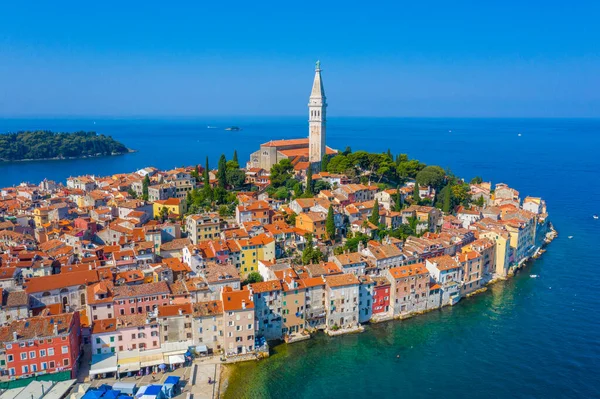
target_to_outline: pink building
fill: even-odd
[[[156,309],[159,305],[168,305],[170,300],[170,291],[167,283],[163,281],[159,282],[138,285],[130,285],[118,286],[114,288],[114,305],[116,317],[137,314],[145,314]]]
[[[117,352],[133,350],[147,350],[160,348],[159,326],[156,318],[150,318],[143,314],[134,314],[136,315],[117,316]]]

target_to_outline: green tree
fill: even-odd
[[[226,158],[224,154],[222,154],[219,159],[218,164],[217,178],[219,187],[224,188],[225,188],[226,184],[226,176],[227,162]]]
[[[226,172],[226,181],[229,186],[235,188],[241,187],[245,182],[245,178],[246,178],[244,171],[243,171],[239,169],[228,169]]]
[[[478,176],[477,176],[472,179],[471,179],[470,183],[473,184],[481,184],[483,180],[482,177]]]
[[[452,197],[451,199],[452,194],[450,186],[447,186],[442,189],[443,192],[442,197],[443,195],[443,200],[442,211],[446,213],[449,213],[451,209],[452,201]]]
[[[238,154],[237,155],[237,150],[234,150],[234,152],[232,160],[239,165]]]
[[[376,226],[378,226],[380,223],[379,203],[377,199],[376,198],[375,200],[371,216],[369,218],[369,222],[370,222]]]
[[[413,193],[413,201],[416,205],[420,200],[419,187],[419,183],[417,182],[415,182]]]
[[[148,188],[150,184],[150,179],[148,175],[146,175],[143,180],[142,191],[142,199],[145,201],[149,200],[148,199]]]
[[[402,204],[401,197],[400,188],[398,185],[397,188],[395,198],[394,210],[397,212],[399,212],[402,208]]]
[[[207,155],[205,163],[205,168],[203,174],[203,183],[205,187],[208,186],[210,186],[209,167],[209,160]]]
[[[324,256],[322,252],[317,248],[313,248],[313,238],[312,234],[308,233],[305,236],[306,241],[306,245],[302,253],[301,260],[304,265],[318,263],[323,260]]]
[[[329,155],[325,154],[324,154],[322,158],[321,165],[321,170],[323,171],[327,171],[327,168],[329,160]]]
[[[352,154],[352,150],[350,146],[347,146],[343,153],[343,155],[349,155],[351,152]]]
[[[261,282],[265,281],[264,280],[261,274],[257,272],[252,272],[250,273],[249,273],[243,285],[251,284]]]
[[[441,167],[437,166],[427,166],[418,172],[416,176],[416,180],[420,186],[426,187],[427,186],[437,189],[441,187],[445,179],[446,173]]]
[[[127,191],[130,196],[134,199],[138,198],[137,197],[137,193],[130,187]]]
[[[276,188],[280,187],[285,185],[288,180],[292,177],[292,173],[294,169],[289,159],[285,158],[278,163],[272,166],[270,176],[271,185]]]
[[[312,166],[309,164],[306,175],[306,187],[305,194],[310,197],[314,196],[313,183],[313,178]]]
[[[331,185],[325,181],[323,180],[319,180],[314,184],[314,188],[313,188],[315,193],[318,193],[323,190],[327,190],[331,189]]]
[[[163,206],[160,210],[159,212],[159,216],[160,218],[163,222],[168,218],[169,214],[169,210],[167,207]]]
[[[326,227],[326,232],[329,239],[333,239],[335,237],[336,227],[335,229],[334,213],[332,205],[330,205],[328,209],[328,213],[327,215],[325,227]]]
[[[387,153],[387,157],[391,160],[389,161],[394,161],[394,159],[390,149],[388,148]]]

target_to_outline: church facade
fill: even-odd
[[[326,146],[326,110],[327,106],[325,93],[322,81],[320,64],[317,60],[314,79],[308,105],[309,115],[309,138],[274,140],[262,144],[259,150],[251,154],[247,169],[260,168],[269,171],[273,165],[284,159],[289,159],[297,170],[305,170],[311,165],[314,171],[319,171],[322,158],[326,154],[331,155],[337,152]]]

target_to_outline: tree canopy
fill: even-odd
[[[290,160],[285,158],[278,163],[272,166],[270,174],[271,185],[276,188],[286,185],[286,182],[292,177],[293,167]]]
[[[437,189],[441,187],[444,181],[446,173],[441,167],[431,165],[427,166],[417,173],[416,178],[417,183],[421,186],[426,187],[428,186]]]

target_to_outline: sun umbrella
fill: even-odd
[[[167,366],[163,363],[164,364],[160,364],[159,367],[158,365],[159,369],[163,370],[166,369]]]

